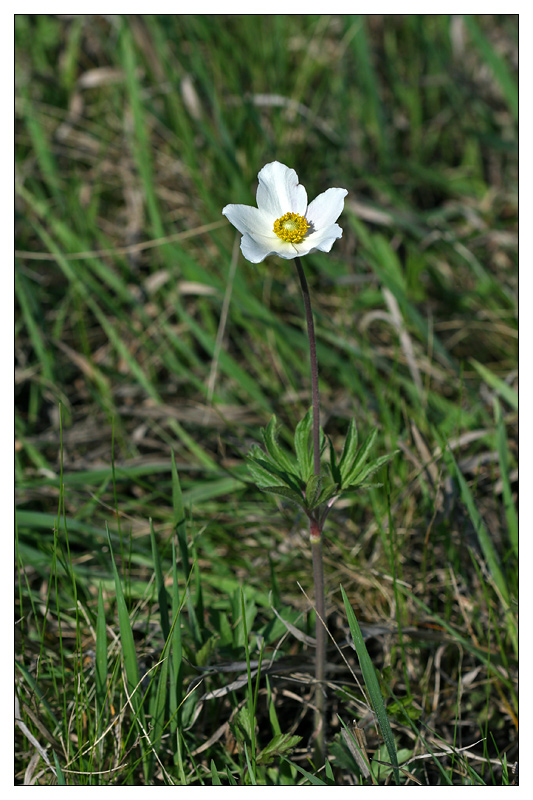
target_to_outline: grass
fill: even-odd
[[[398,15],[394,16],[88,16],[16,15],[16,645],[15,678],[17,710],[15,782],[42,785],[383,785],[508,785],[517,782],[517,241],[517,16]],[[377,428],[376,455],[400,451],[379,477],[383,485],[341,501],[326,523],[324,556],[329,630],[327,760],[322,770],[312,762],[314,622],[311,557],[304,516],[253,487],[244,457],[274,413],[286,444],[311,403],[306,334],[297,275],[291,263],[273,257],[255,268],[241,258],[238,237],[220,213],[226,203],[253,203],[257,171],[273,159],[295,168],[312,198],[331,185],[348,189],[341,239],[329,253],[305,257],[315,316],[323,427],[339,451],[353,417],[363,438]]]

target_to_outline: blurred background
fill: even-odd
[[[274,412],[281,423],[280,439],[289,446],[291,432],[310,406],[310,377],[301,294],[293,263],[273,257],[254,267],[239,254],[240,236],[220,213],[228,202],[254,205],[258,170],[275,159],[296,170],[311,199],[333,185],[349,190],[340,224],[345,233],[329,253],[304,258],[315,311],[323,427],[338,448],[353,416],[363,438],[377,426],[379,453],[399,451],[376,489],[342,502],[326,528],[326,576],[332,629],[340,645],[348,634],[338,585],[343,585],[361,622],[410,628],[412,638],[400,645],[391,637],[374,640],[374,657],[398,698],[443,741],[458,746],[481,742],[449,772],[452,782],[471,782],[470,767],[487,783],[505,783],[503,762],[516,759],[517,355],[517,15],[193,15],[16,15],[16,291],[17,673],[30,727],[40,691],[54,715],[61,702],[56,680],[75,686],[78,669],[63,656],[90,652],[98,589],[102,585],[108,621],[116,613],[106,525],[138,630],[139,659],[157,651],[161,632],[152,627],[154,540],[169,571],[177,512],[172,457],[179,477],[195,576],[183,634],[192,663],[203,647],[211,662],[243,654],[227,626],[244,585],[250,609],[250,628],[271,647],[286,630],[273,615],[270,603],[312,635],[312,612],[297,583],[313,595],[304,518],[253,488],[243,458]],[[194,752],[232,712],[205,704],[202,731],[191,725],[187,747]],[[414,752],[413,732],[398,715],[397,735],[409,753]],[[352,765],[338,744],[338,781],[348,783]],[[360,715],[340,693],[330,721],[335,734],[335,712]],[[443,777],[427,760],[418,779],[429,784]],[[31,755],[21,736],[17,770],[23,775]],[[294,697],[277,713],[290,724],[297,715]],[[220,757],[218,740],[196,760]],[[306,650],[295,638],[292,653]]]

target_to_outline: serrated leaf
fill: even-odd
[[[346,494],[348,495],[357,493],[363,489],[370,489],[381,488],[383,485],[383,483],[360,483],[347,487],[343,488],[339,494],[343,496]]]
[[[269,486],[278,484],[280,481],[287,486],[297,492],[301,489],[298,483],[298,479],[296,475],[292,475],[274,465],[271,460],[266,457],[263,452],[259,450],[262,457],[256,457],[249,454],[247,458],[248,469],[252,472],[255,470],[257,477],[255,478],[260,480],[256,483],[260,488],[264,488],[262,484]]]
[[[339,469],[343,479],[353,461],[356,455],[358,442],[358,433],[355,420],[353,417],[350,421],[341,456],[339,462]]]
[[[343,486],[347,486],[352,484],[356,475],[361,471],[368,458],[378,433],[377,429],[374,429],[367,437],[358,452],[352,464],[344,463],[341,471],[343,482]]]
[[[359,485],[368,478],[370,477],[384,465],[390,461],[395,456],[398,451],[394,451],[393,453],[382,456],[376,459],[365,467],[363,467],[361,471],[354,476],[352,484]]]
[[[307,504],[304,496],[284,486],[266,486],[264,487],[259,487],[262,491],[281,496],[290,501],[293,502],[305,510],[307,510]]]
[[[275,757],[287,754],[301,741],[302,737],[288,734],[279,734],[274,737],[258,755],[256,761],[257,764],[268,765]]]
[[[328,436],[329,449],[330,453],[330,458],[329,469],[331,473],[333,481],[339,484],[343,483],[342,482],[342,477],[341,472],[338,465],[334,448],[331,440]]]
[[[266,428],[262,430],[263,441],[269,454],[275,463],[288,473],[292,473],[296,472],[296,464],[293,457],[284,451],[278,443],[276,436],[277,420],[274,414],[271,419]]]
[[[204,667],[209,663],[214,652],[215,652],[218,639],[218,635],[213,634],[195,654],[195,664],[200,667]]]
[[[305,490],[305,498],[307,507],[311,509],[311,508],[315,507],[322,487],[322,477],[313,475],[307,482]]]
[[[308,485],[315,491],[306,493],[307,508],[311,511],[327,502],[332,497],[339,493],[339,486],[337,483],[333,483],[330,477],[326,476],[327,477],[321,477],[319,483],[317,479],[313,479],[312,478]],[[313,480],[317,483],[312,484]]]
[[[302,420],[298,423],[295,431],[294,442],[295,451],[301,478],[306,484],[313,473],[313,459],[310,444],[310,435],[312,428],[312,410],[310,409]]]
[[[271,473],[269,469],[263,468],[260,463],[264,463],[258,459],[252,459],[249,454],[247,457],[247,468],[255,484],[260,488],[270,485],[277,485],[279,482],[279,477]]]
[[[335,483],[328,486],[324,486],[319,496],[317,505],[321,505],[328,502],[332,498],[340,493],[340,489],[339,484]]]
[[[246,706],[239,709],[233,718],[233,722],[230,722],[230,728],[236,739],[239,742],[250,745],[251,739],[252,729],[249,710]]]

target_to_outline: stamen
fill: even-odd
[[[274,222],[273,230],[281,240],[294,244],[301,243],[307,233],[309,226],[305,218],[298,214],[293,212],[288,212]]]

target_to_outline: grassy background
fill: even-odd
[[[406,784],[502,785],[513,781],[517,747],[516,652],[517,543],[516,247],[517,213],[517,16],[38,16],[16,15],[16,470],[17,494],[16,573],[16,782],[84,784],[349,784],[390,782],[388,756],[358,678],[340,584],[363,627],[387,705]],[[274,412],[289,434],[311,403],[302,301],[293,264],[274,257],[255,267],[241,259],[238,236],[220,214],[227,202],[253,204],[257,171],[273,159],[295,168],[311,199],[332,185],[348,189],[340,239],[329,255],[317,253],[305,259],[315,310],[324,430],[339,447],[352,416],[363,436],[377,426],[379,453],[400,449],[378,488],[341,504],[326,525],[326,575],[332,642],[329,658],[329,766],[319,773],[310,761],[312,648],[304,637],[313,634],[311,563],[304,518],[253,488],[242,458]],[[366,778],[341,732],[354,718],[365,731],[372,772]],[[252,664],[258,657],[279,667],[256,682]]]

